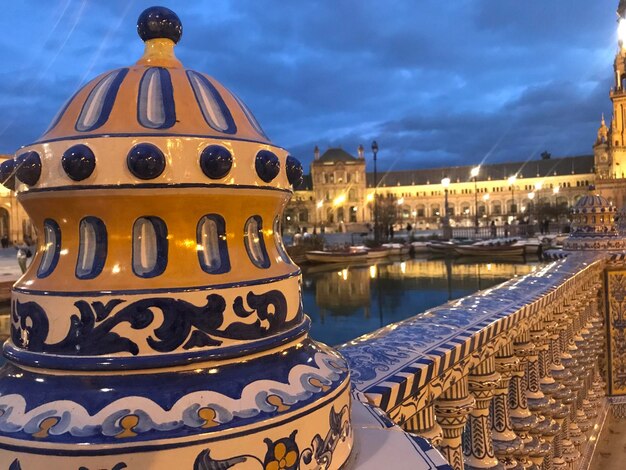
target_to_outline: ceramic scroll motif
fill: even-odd
[[[140,352],[136,342],[113,331],[116,326],[125,323],[135,330],[144,330],[152,328],[152,334],[145,339],[148,345],[155,353],[165,353],[173,351],[181,347],[186,350],[208,346],[220,346],[224,340],[247,340],[264,337],[286,330],[302,321],[302,313],[298,314],[293,320],[287,322],[287,302],[284,295],[276,289],[259,295],[249,292],[245,298],[237,296],[232,307],[237,318],[248,321],[233,322],[223,327],[227,305],[223,297],[218,294],[209,294],[204,305],[198,306],[180,299],[159,297],[143,299],[130,303],[120,299],[114,299],[107,302],[80,300],[74,303],[77,312],[71,315],[69,330],[64,339],[55,343],[47,343],[50,326],[48,313],[36,302],[14,302],[12,310],[12,340],[15,345],[33,352],[68,355],[94,356],[124,352],[136,355]],[[155,325],[155,310],[162,314],[162,323]]]

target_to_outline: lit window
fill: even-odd
[[[279,217],[276,217],[274,221],[274,227],[273,227],[275,243],[277,247],[278,252],[281,258],[284,262],[288,264],[292,264],[292,262],[284,247],[283,240],[281,234],[281,225]]]
[[[165,270],[167,263],[168,246],[167,235],[167,227],[162,219],[155,217],[143,217],[137,219],[133,227],[133,259],[132,261],[134,273],[140,277],[149,278],[160,275]]]
[[[76,267],[76,276],[80,279],[90,279],[94,278],[100,274],[105,264],[107,253],[107,236],[106,227],[102,221],[95,217],[87,217],[81,220],[79,228],[79,248],[78,259]]]
[[[200,264],[203,270],[208,273],[215,274],[224,273],[230,271],[230,265],[226,239],[225,226],[225,221],[220,215],[214,214],[210,214],[201,218],[198,224],[197,229],[198,256]]]
[[[249,218],[246,222],[244,229],[244,241],[248,255],[254,265],[260,268],[268,268],[270,265],[270,261],[265,246],[262,230],[262,221],[261,217],[256,215]]]
[[[61,232],[57,223],[51,219],[46,219],[44,222],[44,237],[43,256],[38,271],[37,276],[40,278],[44,278],[50,275],[57,265],[60,253],[61,241]]]

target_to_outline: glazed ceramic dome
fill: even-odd
[[[16,462],[24,468],[118,468],[120,463],[133,468],[225,468],[242,455],[272,469],[282,460],[303,469],[343,467],[351,451],[349,372],[345,360],[333,350],[308,338],[310,321],[302,309],[300,271],[285,251],[280,233],[281,214],[303,169],[298,161],[269,141],[244,103],[209,76],[184,68],[173,53],[182,32],[181,20],[169,9],[154,6],[141,13],[137,27],[146,51],[135,65],[103,74],[75,93],[43,136],[0,167],[4,177],[14,174],[17,197],[31,218],[38,235],[38,249],[27,272],[13,285],[10,339],[3,345],[7,362],[0,370],[0,415],[11,426],[0,426],[0,462]],[[318,456],[305,450],[329,433],[331,444]],[[17,453],[7,447],[7,441],[24,443]]]
[[[614,223],[614,219],[617,209],[607,199],[600,195],[592,193],[596,188],[590,187],[590,194],[584,196],[579,199],[571,210],[572,218],[572,236],[617,235]]]
[[[595,187],[589,186],[590,193],[580,198],[571,210],[572,222],[570,236],[564,241],[564,248],[568,250],[620,250],[626,247],[623,237],[618,233],[615,222],[617,208],[604,197],[595,193]]]
[[[195,184],[219,183],[237,185],[269,186],[288,190],[302,178],[302,168],[299,162],[273,146],[248,108],[238,97],[207,74],[184,68],[174,54],[174,47],[182,35],[182,26],[177,17],[164,11],[158,16],[141,18],[137,30],[146,43],[144,55],[133,65],[102,74],[77,91],[61,109],[49,127],[39,139],[19,152],[16,159],[18,182],[22,183],[20,191],[76,185],[91,185],[131,184],[149,181],[154,183]],[[7,162],[1,170],[3,181],[12,174],[13,162]],[[134,147],[111,150],[110,146],[118,141],[127,143],[132,141]],[[176,146],[169,144],[171,137],[181,137]]]

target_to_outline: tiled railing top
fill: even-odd
[[[420,388],[501,333],[506,331],[520,319],[537,312],[542,307],[560,297],[574,277],[596,262],[602,262],[603,256],[597,253],[576,252],[566,258],[551,262],[522,277],[512,279],[497,286],[440,306],[397,323],[392,324],[344,344],[338,348],[350,364],[353,385],[360,391],[364,392],[373,403],[385,410],[391,409],[408,397],[416,394]]]

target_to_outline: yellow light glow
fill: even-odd
[[[404,203],[404,198],[402,197],[398,199],[397,202],[398,205],[403,205]]]
[[[554,194],[558,194],[560,190],[560,188],[561,187],[557,186],[553,188],[553,192]]]
[[[401,272],[404,274],[406,273],[406,262],[401,262],[400,265]]]
[[[516,181],[517,177],[516,175],[511,175],[507,180],[509,185],[513,185]]]
[[[183,240],[178,242],[179,246],[181,246],[185,248],[192,249],[195,247],[197,247],[197,243],[195,240],[189,239],[185,239]]]
[[[536,183],[535,184],[535,190],[541,190],[543,185],[543,182],[541,181]]]
[[[489,193],[483,195],[483,200],[485,201],[489,200],[490,196]]]
[[[492,266],[489,262],[487,265],[487,269],[489,272],[492,268]]]
[[[532,202],[533,198],[534,200],[535,194],[534,192],[530,192],[529,194],[528,192],[528,197]]]
[[[472,168],[470,174],[472,178],[473,178],[477,177],[480,171],[480,166],[479,166]]]
[[[372,202],[374,199],[374,194],[370,193],[371,194],[368,194],[366,198],[367,202]]]
[[[347,280],[348,276],[348,271],[347,269],[343,269],[341,272],[342,278],[344,281]]]
[[[115,264],[112,269],[112,273],[116,274],[119,273],[120,273],[121,269],[119,264]]]
[[[346,199],[345,195],[343,193],[336,198],[335,199],[333,202],[334,205],[339,205],[344,203]]]
[[[372,278],[372,279],[376,278],[377,270],[377,269],[376,265],[373,265],[369,267],[370,278]]]
[[[621,45],[624,45],[626,42],[626,20],[622,19],[620,19],[618,25],[617,34],[618,32],[618,40]]]
[[[317,202],[317,207],[318,209],[323,207],[323,201],[321,200]]]

